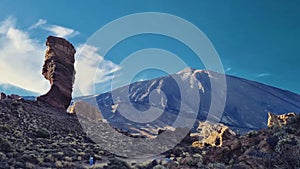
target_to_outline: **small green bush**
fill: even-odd
[[[36,134],[36,137],[41,138],[50,138],[51,136],[50,132],[46,129],[44,128],[40,128],[42,129],[38,129],[35,134]]]
[[[5,152],[10,152],[12,149],[12,147],[8,140],[4,138],[0,137],[0,151]]]
[[[10,129],[10,127],[2,125],[0,125],[0,132],[8,132]]]

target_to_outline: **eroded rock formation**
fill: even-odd
[[[226,138],[228,139],[229,138],[235,137],[236,135],[233,131],[226,126],[220,123],[214,124],[210,124],[212,123],[205,121],[207,122],[199,122],[199,125],[197,129],[198,133],[191,133],[191,137],[195,138],[198,141],[193,142],[192,146],[195,147],[203,147],[207,145],[221,147],[223,143],[223,139]]]
[[[267,129],[262,129],[258,131],[252,131],[245,135],[224,140],[222,146],[223,147],[211,147],[207,152],[204,160],[204,164],[215,163],[221,163],[230,166],[229,168],[296,168],[300,168],[300,130],[299,132],[300,124],[300,115],[293,113],[289,113],[287,114],[270,116],[273,114],[269,114],[269,121],[271,117],[275,122]]]
[[[46,43],[47,48],[45,56],[45,60],[42,71],[43,76],[50,82],[51,86],[50,90],[44,95],[38,97],[37,100],[45,102],[57,108],[64,109],[66,110],[69,106],[72,99],[72,88],[74,80],[74,76],[75,72],[74,66],[75,58],[74,60],[75,49],[73,45],[65,39],[57,37],[49,36]]]
[[[280,115],[276,115],[270,112],[268,114],[268,121],[267,126],[270,127],[274,127],[272,126],[278,127],[282,127],[282,126],[287,124],[290,119],[295,116],[297,115],[293,112],[285,114]]]

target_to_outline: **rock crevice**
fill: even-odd
[[[42,101],[47,103],[57,108],[66,110],[69,106],[72,99],[72,94],[75,71],[74,66],[75,58],[74,60],[74,55],[76,52],[74,47],[71,43],[66,40],[62,38],[57,37],[49,36],[46,41],[47,51],[46,49],[45,59],[42,71],[42,75],[50,82],[51,87],[49,91],[45,94],[37,98],[38,101]]]

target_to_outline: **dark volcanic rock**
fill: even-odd
[[[37,100],[45,102],[57,108],[63,109],[67,109],[71,101],[72,97],[72,89],[74,78],[75,71],[74,66],[75,59],[74,58],[75,51],[74,46],[65,39],[51,36],[49,36],[46,43],[47,47],[42,73],[46,79],[50,81],[51,87],[49,91],[44,95],[38,97]]]
[[[0,92],[0,100],[5,99],[6,98],[6,94],[2,92]]]
[[[14,94],[13,94],[6,96],[10,99],[18,100],[22,99],[22,97],[18,95]]]
[[[5,99],[0,101],[0,169],[15,168],[89,168],[88,160],[90,155],[95,155],[97,158],[97,163],[106,163],[112,154],[104,150],[99,146],[89,140],[86,134],[83,130],[77,118],[77,116],[66,113],[62,110],[57,109],[46,103],[26,100]]]

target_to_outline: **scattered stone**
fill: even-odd
[[[45,157],[44,162],[54,162],[55,160],[54,156],[53,156],[50,154],[49,154]]]
[[[152,168],[154,169],[165,169],[167,168],[162,165],[157,165]]]
[[[55,167],[59,168],[63,168],[63,165],[61,161],[56,161],[55,163]]]
[[[67,156],[63,158],[65,159],[63,160],[70,162],[72,162],[72,158],[68,156]]]
[[[25,162],[25,167],[28,169],[32,169],[36,168],[36,165],[33,164],[29,162]]]

